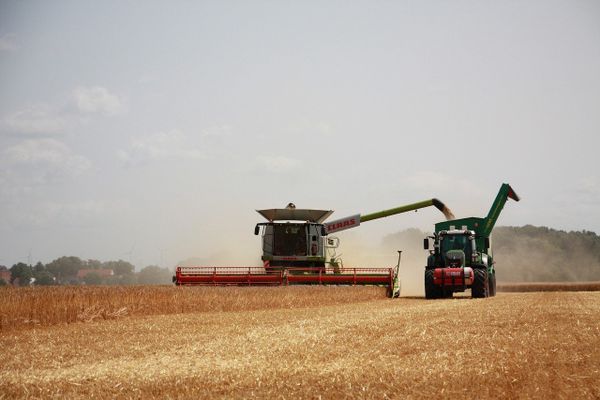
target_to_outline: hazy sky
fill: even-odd
[[[0,1],[0,264],[10,265],[18,261],[47,262],[65,254],[104,260],[126,259],[141,267],[150,264],[169,266],[188,257],[216,258],[238,265],[256,264],[260,245],[252,230],[261,219],[254,209],[283,207],[291,201],[301,208],[334,209],[332,218],[377,211],[438,196],[459,216],[485,216],[501,183],[509,181],[523,201],[507,203],[499,225],[540,225],[567,230],[600,230],[600,138],[600,1],[161,1]],[[350,234],[370,242],[411,226],[428,231],[442,216],[435,208],[367,223]]]

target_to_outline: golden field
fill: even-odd
[[[333,288],[329,290],[320,290],[308,287],[177,287],[169,286],[57,286],[52,287],[0,288],[0,332],[17,329],[27,329],[64,323],[86,322],[135,316],[203,312],[253,311],[262,309],[285,308],[316,307],[326,304],[346,304],[350,302],[380,299],[385,296],[385,289],[375,287]]]
[[[0,289],[3,325],[0,335],[0,398],[427,398],[436,397],[483,398],[600,398],[600,292],[557,292],[501,293],[495,298],[473,300],[468,297],[429,301],[416,297],[387,300],[383,288],[339,287],[233,288],[134,287],[130,288],[57,288],[45,293],[36,289]],[[46,318],[34,311],[38,307],[51,315]]]

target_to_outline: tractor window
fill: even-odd
[[[441,246],[441,250],[443,254],[451,250],[462,250],[465,254],[466,257],[470,257],[472,252],[471,243],[468,235],[448,235],[443,238]]]

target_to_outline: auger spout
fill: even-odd
[[[481,235],[486,237],[490,236],[493,229],[504,206],[508,198],[510,198],[516,201],[520,201],[520,198],[508,183],[503,183],[501,187],[484,221],[483,227],[480,233]]]

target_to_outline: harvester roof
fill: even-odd
[[[333,213],[333,210],[317,210],[307,209],[287,208],[282,209],[277,209],[255,210],[269,221],[283,220],[306,221],[317,223],[321,223]]]

